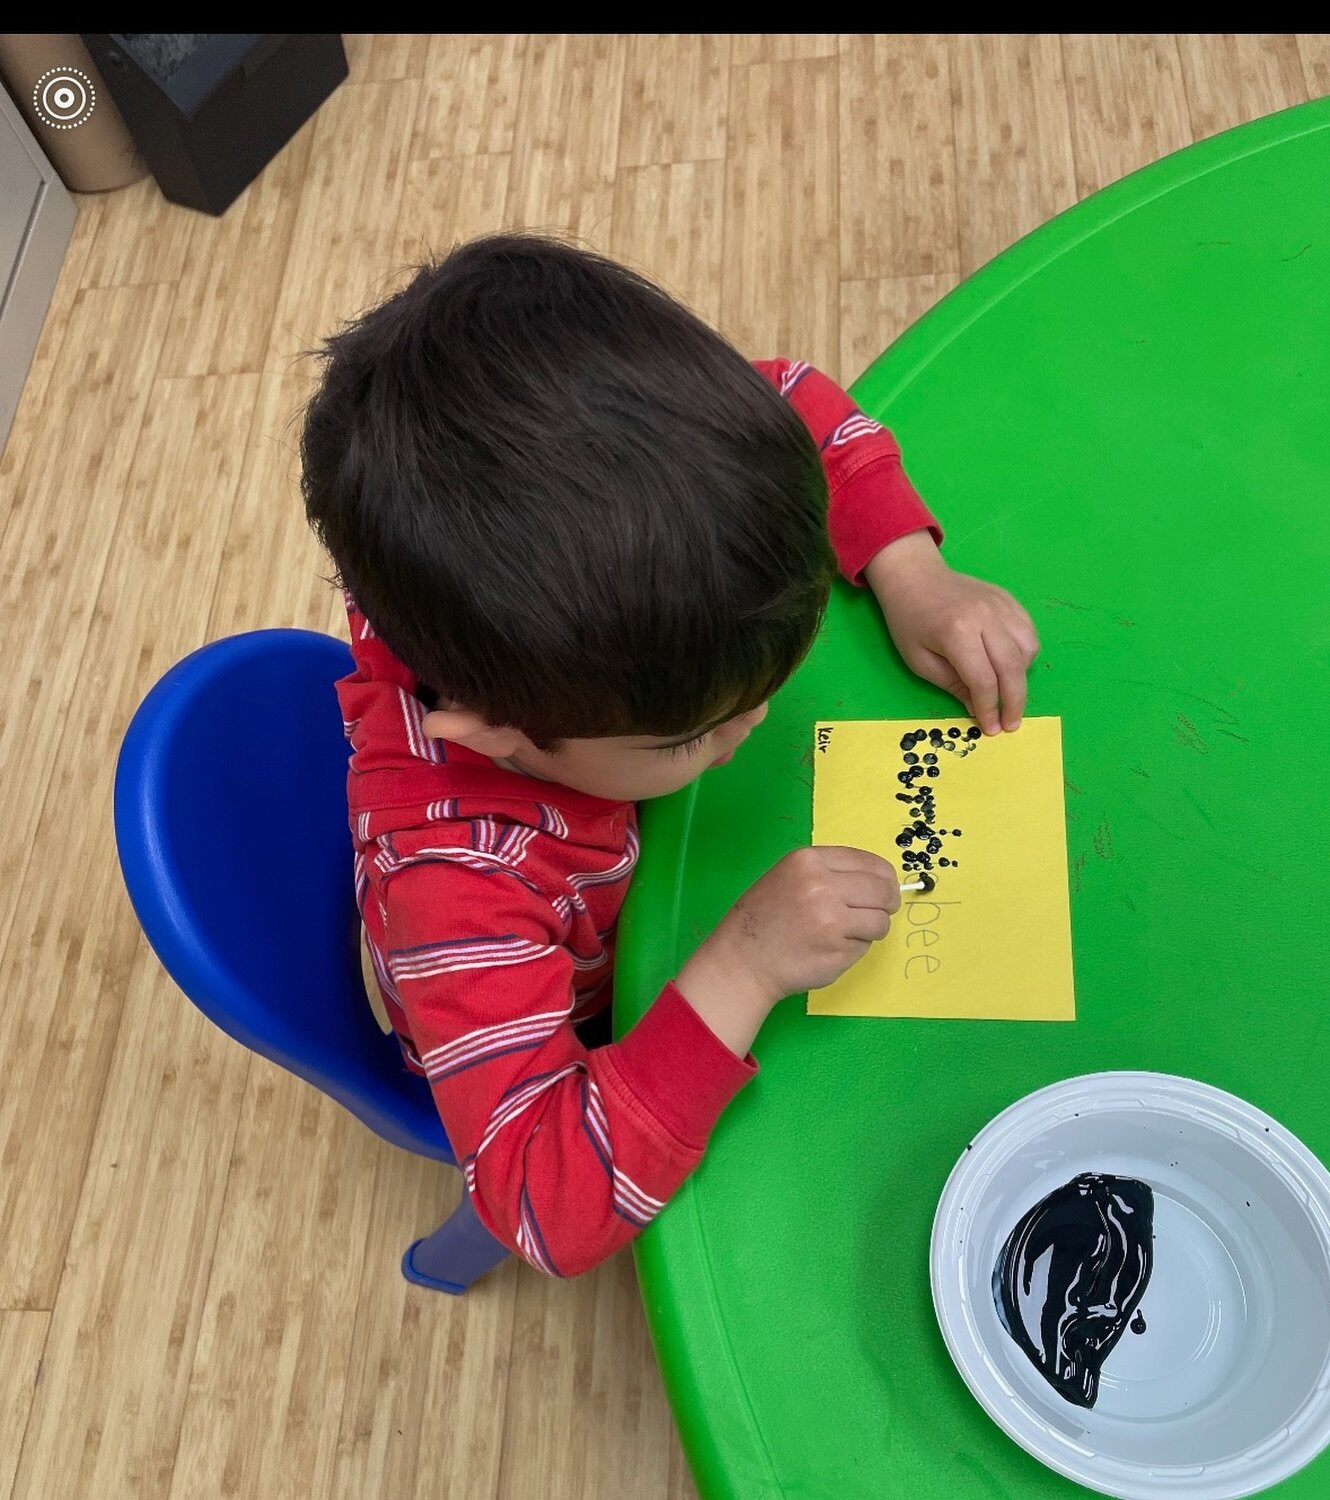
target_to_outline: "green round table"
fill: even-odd
[[[983,1414],[949,1361],[932,1313],[927,1264],[931,1219],[949,1171],[971,1137],[1007,1104],[1051,1081],[1102,1069],[1152,1069],[1199,1078],[1258,1104],[1330,1160],[1330,873],[1330,100],[1278,114],[1188,149],[1096,194],[995,259],[904,335],[856,385],[857,400],[901,438],[911,475],[944,521],[951,565],[1004,583],[1031,609],[1043,639],[1028,711],[1062,716],[1078,1020],[1064,1024],[809,1018],[798,996],[777,1007],[754,1046],[762,1070],[721,1119],[703,1164],[637,1246],[640,1280],[665,1383],[702,1496],[845,1500],[1059,1496],[1083,1492],[1030,1459]],[[840,588],[813,652],[734,764],[643,810],[643,859],[622,923],[616,1024],[625,1029],[736,897],[786,852],[810,839],[812,725],[816,719],[943,715],[954,705],[900,666],[868,594]],[[1279,1490],[1291,1498],[1330,1495],[1330,1453]]]

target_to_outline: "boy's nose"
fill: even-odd
[[[745,735],[760,723],[766,717],[768,710],[768,704],[764,703],[756,708],[727,722],[722,729],[732,735]]]

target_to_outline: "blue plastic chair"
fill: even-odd
[[[188,998],[226,1034],[329,1094],[383,1139],[417,1154],[456,1164],[426,1082],[404,1068],[396,1039],[382,1035],[367,1002],[362,978],[345,789],[348,753],[332,683],[351,669],[350,650],[334,638],[303,630],[270,629],[233,636],[202,647],[167,672],[138,707],[121,747],[115,779],[114,814],[119,862],[134,910],[157,957]],[[437,1231],[407,1248],[402,1274],[418,1284],[458,1294],[509,1254],[481,1224],[464,1189],[458,1209]]]

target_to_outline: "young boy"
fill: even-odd
[[[346,589],[355,670],[337,686],[353,752],[348,783],[358,898],[378,985],[408,1066],[427,1075],[479,1219],[541,1271],[567,1276],[594,1266],[646,1226],[696,1165],[719,1113],[756,1070],[748,1046],[779,999],[832,981],[885,935],[900,900],[894,868],[876,855],[846,847],[796,849],[751,887],[622,1041],[588,1048],[586,1022],[608,1017],[615,923],[637,854],[634,802],[681,788],[737,751],[814,639],[835,570],[876,593],[897,648],[915,671],[960,697],[987,734],[1018,727],[1037,641],[1028,616],[1005,591],[948,570],[936,548],[941,533],[904,475],[895,441],[828,380],[800,361],[751,364],[660,289],[596,255],[532,237],[502,236],[466,244],[328,342],[322,383],[307,411],[302,448],[306,510]]]

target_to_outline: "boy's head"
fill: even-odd
[[[662,291],[624,268],[563,243],[502,235],[464,245],[328,342],[321,385],[308,406],[301,447],[306,511],[345,585],[383,640],[437,699],[425,732],[466,744],[504,763],[600,796],[629,800],[673,791],[732,750],[809,647],[824,607],[834,567],[826,530],[826,488],[818,452],[798,416],[729,344]]]

